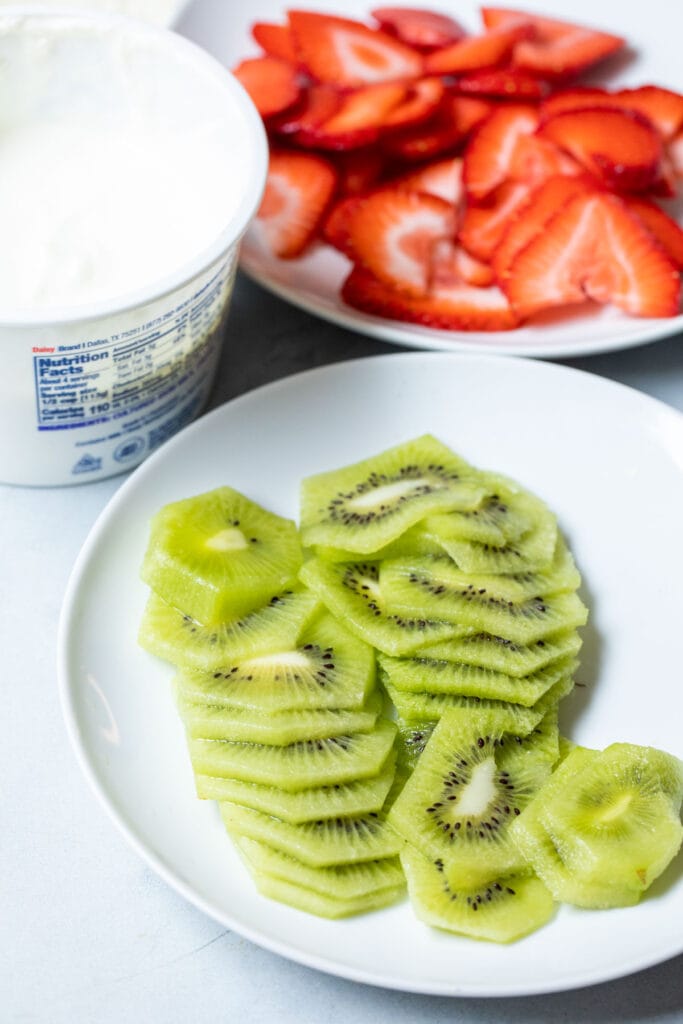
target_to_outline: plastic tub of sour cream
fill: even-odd
[[[204,51],[173,33],[115,15],[5,7],[0,10],[0,481],[44,486],[75,483],[111,475],[134,466],[199,412],[212,385],[234,276],[239,240],[260,202],[267,169],[267,149],[261,121],[239,84]]]

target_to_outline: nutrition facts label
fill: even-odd
[[[217,343],[214,336],[225,301],[227,278],[233,268],[223,267],[198,292],[184,302],[152,320],[118,334],[74,345],[34,348],[33,359],[38,429],[42,431],[66,430],[130,419],[123,425],[125,431],[137,429],[162,415],[172,414],[176,402],[186,399],[196,383],[206,379]]]

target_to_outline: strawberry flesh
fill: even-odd
[[[428,74],[462,74],[467,72],[493,68],[506,62],[516,44],[528,37],[531,30],[527,22],[520,22],[513,26],[490,31],[482,35],[466,37],[453,45],[429,54],[425,59],[425,67]]]
[[[267,56],[244,60],[233,69],[233,73],[249,95],[263,119],[267,119],[282,113],[292,107],[298,100],[301,92],[296,68],[288,62],[276,57]]]
[[[532,106],[511,105],[496,109],[478,129],[467,147],[464,165],[464,179],[467,193],[475,199],[482,199],[506,179],[520,137],[533,134],[537,129],[539,121],[538,114]]]
[[[413,48],[424,52],[448,46],[461,40],[466,34],[462,26],[452,18],[445,15],[427,10],[399,7],[384,7],[371,10],[372,17],[379,23],[381,29],[394,36]]]
[[[535,75],[518,69],[502,68],[495,68],[470,72],[459,76],[456,86],[458,92],[468,95],[518,100],[541,100],[549,93],[550,87],[548,83]]]
[[[272,151],[264,196],[256,220],[256,224],[272,252],[280,258],[286,259],[300,256],[316,234],[323,217],[336,189],[337,175],[333,165],[317,155],[292,151]]]
[[[292,40],[288,25],[262,22],[257,22],[252,25],[251,33],[254,39],[268,55],[286,60],[293,64],[297,64],[298,58]]]

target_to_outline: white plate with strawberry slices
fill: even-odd
[[[260,0],[249,6],[194,0],[177,27],[229,67],[236,68],[263,108],[276,156],[263,210],[244,240],[241,265],[257,282],[299,307],[353,330],[409,347],[550,357],[598,353],[637,345],[682,331],[679,272],[683,264],[683,234],[677,226],[678,163],[683,174],[683,99],[669,94],[683,88],[678,44],[683,14],[661,0],[652,0],[647,9],[606,0],[597,8],[587,0],[529,0],[520,6],[502,3],[486,12],[467,0],[458,5],[457,17],[464,39],[444,21],[421,52],[401,41],[426,27],[421,22],[385,21],[383,33],[367,5],[356,0],[318,0],[310,9],[324,18],[295,15],[288,24],[285,6],[276,0]],[[334,14],[364,22],[373,35],[329,20]],[[590,32],[554,27],[547,18],[592,27]],[[257,30],[260,46],[250,32],[254,23],[287,27]],[[579,91],[595,85],[609,92]],[[266,65],[242,63],[260,57]]]

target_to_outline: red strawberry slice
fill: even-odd
[[[527,202],[529,187],[526,183],[509,181],[504,183],[481,204],[467,206],[458,233],[459,239],[468,252],[484,262],[489,262],[506,231],[514,211]]]
[[[403,101],[387,114],[384,120],[384,128],[389,129],[403,129],[424,123],[437,112],[444,96],[445,88],[442,82],[437,78],[426,78],[411,85]]]
[[[663,152],[660,137],[649,121],[634,111],[595,107],[589,109],[563,111],[548,118],[539,129],[539,136],[554,142],[600,179],[608,188],[618,191],[644,191],[658,178]]]
[[[355,267],[343,286],[342,298],[349,305],[371,315],[414,323],[431,328],[450,330],[502,331],[514,328],[517,324],[517,319],[503,293],[496,287],[481,288],[461,283],[435,289],[434,293],[424,297],[409,297],[391,288],[361,267]]]
[[[352,259],[354,258],[350,237],[350,226],[357,211],[362,208],[364,201],[364,196],[350,196],[335,203],[323,223],[322,233],[325,240],[334,247]]]
[[[238,79],[249,95],[263,118],[270,118],[291,108],[299,98],[301,91],[296,68],[289,63],[278,58],[266,56],[244,60],[233,69],[234,76]]]
[[[431,256],[430,293],[437,289],[465,283],[478,287],[487,287],[495,282],[495,275],[490,265],[475,258],[453,240],[445,239],[437,242],[433,248]]]
[[[641,220],[645,226],[657,240],[672,261],[679,270],[683,270],[683,231],[676,221],[669,216],[656,204],[640,197],[630,196],[623,199],[627,208]]]
[[[365,194],[375,185],[385,170],[385,161],[382,153],[375,147],[368,147],[364,149],[353,150],[345,153],[341,152],[336,156],[335,163],[340,177],[339,184],[339,191],[346,196]]]
[[[512,211],[508,225],[492,256],[492,265],[499,283],[504,281],[515,258],[535,237],[541,233],[547,223],[565,206],[578,195],[595,191],[588,178],[558,176],[550,178],[531,192],[526,201]]]
[[[467,37],[450,46],[427,55],[425,59],[425,67],[428,74],[460,74],[471,71],[492,68],[505,62],[511,54],[514,47],[522,40],[528,38],[531,31],[528,22],[520,20],[512,26],[494,30],[481,35]]]
[[[592,300],[602,304],[611,303],[635,316],[664,317],[678,314],[680,302],[680,276],[674,265],[651,235],[617,197],[603,193],[578,196],[569,202],[517,256],[511,266],[504,287],[511,303],[521,318],[525,319],[544,309]]]
[[[541,100],[550,92],[550,86],[546,81],[528,72],[517,69],[500,68],[470,72],[459,77],[457,83],[457,92],[474,96],[485,96],[525,101]]]
[[[683,178],[683,129],[671,140],[666,149],[666,155],[670,163],[677,178]]]
[[[270,161],[265,193],[255,224],[273,253],[280,258],[292,258],[301,254],[315,235],[336,188],[337,176],[335,169],[330,163],[317,155],[290,151],[275,151],[270,153]]]
[[[469,195],[476,199],[482,199],[507,178],[516,147],[521,136],[530,135],[536,131],[539,121],[538,114],[533,107],[518,105],[510,105],[496,109],[479,128],[467,147],[464,165],[464,178],[466,189]]]
[[[453,19],[445,15],[427,10],[399,7],[374,8],[371,12],[372,16],[379,24],[382,30],[396,37],[408,45],[420,51],[427,51],[448,46],[462,39],[467,34],[462,26]]]
[[[324,123],[333,117],[341,107],[342,97],[338,90],[328,85],[314,85],[303,91],[301,101],[293,110],[288,112],[269,125],[269,130],[301,146],[316,145],[316,134]]]
[[[613,92],[599,88],[576,87],[557,92],[544,103],[542,109],[542,117],[547,117],[564,110],[586,109],[593,107],[612,107],[636,111],[648,119],[657,130],[664,140],[671,139],[683,125],[683,95],[654,85],[648,85],[637,88]]]
[[[420,77],[423,69],[422,57],[415,51],[386,33],[372,29],[357,21],[318,13],[294,10],[287,14],[294,44],[300,59],[314,79],[350,88],[382,82]]]
[[[489,7],[481,9],[485,25],[492,30],[500,30],[513,26],[523,19],[532,24],[535,37],[521,41],[515,46],[512,61],[513,66],[553,78],[562,78],[576,75],[621,49],[626,44],[622,38],[608,33],[567,22],[514,10]]]
[[[410,191],[420,192],[436,196],[458,207],[462,199],[464,193],[462,181],[462,157],[450,157],[445,159],[433,161],[415,170],[393,179],[387,184],[391,187],[397,187],[404,188]]]
[[[349,225],[349,241],[356,260],[377,277],[391,287],[413,295],[424,295],[428,287],[430,252],[435,242],[442,238],[452,238],[455,231],[455,210],[453,206],[434,196],[409,192],[402,188],[375,192],[363,200],[362,206],[353,216]]]
[[[251,32],[254,39],[268,55],[281,58],[295,64],[299,61],[292,40],[290,31],[288,26],[274,23],[256,22],[252,26]]]
[[[508,172],[508,178],[525,182],[532,188],[552,177],[558,175],[577,176],[585,173],[584,169],[571,157],[548,140],[535,135],[520,135],[511,154]]]
[[[394,82],[387,82],[363,87],[342,95],[340,106],[331,117],[309,131],[307,141],[319,148],[344,151],[368,145],[376,140],[391,114],[405,102],[407,94],[406,85]]]

